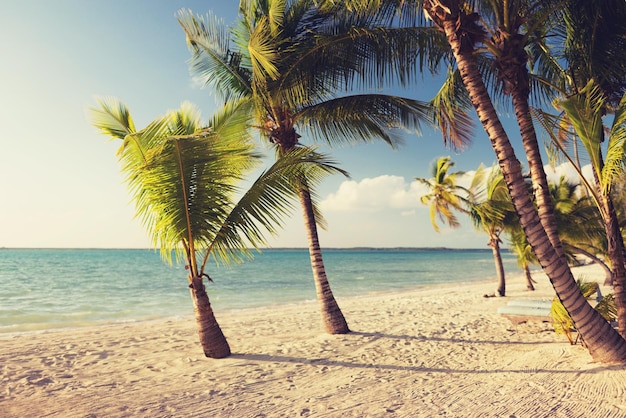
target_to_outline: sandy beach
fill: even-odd
[[[220,361],[203,357],[193,318],[111,325],[50,332],[0,336],[0,417],[7,417],[454,417],[626,417],[626,371],[624,367],[594,363],[584,347],[570,345],[565,337],[554,333],[549,323],[531,322],[515,325],[496,312],[511,299],[550,299],[554,293],[544,274],[536,273],[537,291],[527,292],[521,276],[508,275],[507,298],[483,298],[484,293],[493,293],[495,282],[432,287],[396,294],[382,294],[338,300],[353,332],[347,335],[332,336],[321,333],[317,305],[313,302],[270,309],[219,311],[215,312],[234,354]],[[600,269],[589,266],[575,269],[575,275],[602,282],[605,277]]]

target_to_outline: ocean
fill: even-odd
[[[157,251],[145,249],[0,249],[0,333],[8,333],[78,327],[104,323],[136,321],[192,315],[193,311],[184,265],[165,265]],[[495,270],[491,250],[409,249],[367,249],[324,249],[323,254],[327,275],[336,298],[417,288],[422,286],[493,279],[495,288]],[[210,300],[218,318],[223,311],[294,303],[315,299],[315,291],[307,249],[265,249],[251,261],[226,267],[210,265],[207,271],[215,282],[207,285]],[[506,274],[519,274],[520,270],[512,254],[504,251],[503,256]]]

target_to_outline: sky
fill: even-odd
[[[0,147],[0,247],[53,248],[150,248],[151,241],[135,214],[134,207],[123,180],[115,153],[119,144],[107,138],[90,125],[86,110],[96,104],[95,97],[114,96],[128,104],[138,129],[187,100],[197,105],[207,120],[216,108],[214,94],[194,83],[189,71],[189,54],[183,33],[174,15],[182,7],[203,14],[210,10],[230,24],[235,20],[238,2],[234,0],[52,0],[3,0],[0,4]],[[439,133],[425,128],[420,136],[406,133],[404,145],[395,150],[384,144],[367,144],[320,150],[330,153],[352,177],[348,179],[338,176],[327,178],[318,191],[322,209],[329,227],[320,233],[321,247],[423,247],[486,248],[487,237],[475,231],[468,221],[459,229],[442,228],[440,234],[433,231],[427,208],[419,199],[426,191],[414,181],[415,177],[430,177],[430,165],[439,156],[449,155],[456,163],[454,170],[473,171],[482,163],[490,167],[496,161],[485,132],[477,125],[472,146],[458,153],[444,147]],[[296,210],[278,236],[269,238],[269,247],[307,247],[301,214]],[[417,86],[398,93],[427,101],[436,90],[436,81],[425,80]],[[503,112],[512,141],[519,141],[514,122]]]

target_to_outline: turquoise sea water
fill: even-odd
[[[193,311],[184,268],[180,265],[168,266],[162,262],[158,253],[152,250],[106,249],[0,249],[0,333],[15,332],[84,326],[99,323],[131,321],[192,315]],[[379,292],[393,291],[443,283],[478,281],[496,277],[491,250],[343,249],[328,249],[323,252],[327,275],[336,298]],[[265,250],[251,261],[229,267],[212,267],[208,272],[215,282],[208,285],[209,297],[216,312],[227,310],[266,306],[316,299],[307,249],[273,249]],[[506,272],[519,272],[512,254],[504,253]]]

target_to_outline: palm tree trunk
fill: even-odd
[[[331,334],[344,334],[350,332],[346,321],[334,297],[326,275],[320,246],[317,231],[317,226],[311,198],[309,191],[302,187],[299,193],[304,219],[308,239],[309,251],[316,290],[317,298],[320,304],[323,324],[326,331]]]
[[[564,252],[557,228],[556,220],[554,214],[554,206],[550,192],[549,187],[542,160],[534,126],[532,121],[528,99],[529,92],[528,87],[528,79],[526,76],[526,85],[522,86],[518,85],[512,92],[512,98],[516,116],[530,170],[532,184],[537,203],[538,213],[542,224],[555,250],[560,257],[564,256]],[[522,71],[526,71],[525,67]]]
[[[599,156],[600,166],[596,169],[592,169],[601,207],[600,210],[604,225],[607,239],[607,251],[611,266],[613,290],[616,304],[617,314],[618,329],[623,338],[626,338],[626,270],[624,252],[624,243],[616,211],[610,194],[602,192],[598,173],[603,169],[603,158],[601,152]]]
[[[532,291],[536,290],[535,289],[534,285],[534,281],[531,274],[530,269],[528,264],[525,264],[523,268],[526,280],[527,288],[527,290]]]
[[[497,292],[500,297],[505,297],[506,289],[505,274],[501,254],[499,242],[499,238],[496,236],[492,236],[488,244],[492,249],[496,270],[498,281],[498,285]]]
[[[191,277],[190,291],[194,305],[194,310],[199,332],[199,337],[205,356],[211,358],[223,358],[228,357],[231,353],[229,345],[216,320],[207,295],[205,286],[201,277]]]
[[[603,214],[608,246],[608,254],[611,264],[613,291],[615,298],[617,314],[618,329],[623,338],[626,338],[626,270],[624,262],[624,244],[616,212],[610,195],[604,195],[600,194],[603,207],[602,214]]]
[[[580,291],[565,259],[557,254],[546,233],[528,193],[522,174],[521,166],[514,153],[513,148],[493,106],[473,55],[474,45],[471,41],[477,34],[465,31],[466,25],[474,23],[464,13],[460,13],[458,1],[453,0],[435,2],[425,1],[424,6],[429,15],[444,31],[452,50],[463,82],[485,131],[488,135],[497,158],[521,224],[530,244],[554,288],[557,295],[568,312],[581,336],[584,340],[591,355],[595,360],[609,362],[626,361],[626,341],[611,326],[606,320],[590,306]]]
[[[574,253],[578,253],[583,255],[591,259],[593,263],[597,264],[602,267],[605,272],[605,279],[604,284],[611,287],[613,280],[613,274],[611,270],[604,261],[599,258],[594,254],[583,249],[570,244],[566,244]]]

